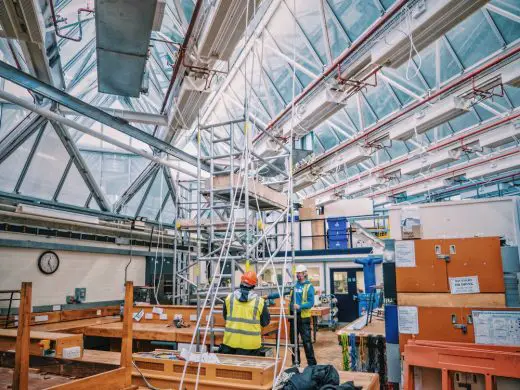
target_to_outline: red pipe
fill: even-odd
[[[346,143],[338,145],[318,157],[315,161],[295,172],[295,176],[311,169],[312,166],[327,158],[332,154],[336,153],[366,137],[399,118],[452,89],[460,85],[486,70],[487,70],[505,60],[520,52],[520,47],[516,47],[510,51],[499,56],[493,60],[472,71],[458,79],[453,81],[426,98],[420,101],[418,101],[405,108],[386,119],[378,123],[371,129],[347,141]]]
[[[270,121],[265,130],[268,131],[273,128],[275,124],[281,120],[281,118],[291,110],[292,106],[298,103],[313,89],[321,83],[322,81],[336,70],[340,64],[365,42],[384,24],[402,8],[404,7],[409,0],[401,0],[395,4],[371,27],[363,34],[348,48],[336,58],[332,64],[316,79],[308,85],[299,95],[295,97],[293,101],[286,106],[283,111]],[[256,142],[264,136],[263,131],[254,138],[253,143]]]
[[[464,166],[465,167],[457,167],[447,172],[440,172],[440,173],[427,178],[423,178],[419,180],[415,180],[411,183],[405,184],[397,188],[390,190],[382,191],[369,195],[370,197],[374,197],[390,193],[394,194],[397,191],[402,192],[402,189],[427,181],[435,179],[439,177],[448,175],[455,172],[468,169],[468,168],[493,161],[497,159],[502,158],[519,153],[520,151],[520,147],[516,147],[514,150],[503,153],[492,157],[488,159],[481,160]]]
[[[520,117],[520,113],[518,113],[504,118],[477,129],[458,136],[450,138],[442,142],[440,142],[426,149],[426,152],[430,152],[442,148],[446,146],[487,131],[503,124],[514,120]],[[399,159],[391,161],[384,165],[380,166],[369,172],[366,171],[356,176],[331,187],[318,192],[312,195],[313,198],[327,192],[332,191],[349,183],[354,182],[363,178],[366,176],[372,175],[377,172],[383,171],[394,166],[410,160],[411,156],[404,156]]]
[[[77,11],[78,16],[79,36],[78,38],[69,37],[69,36],[61,34],[59,31],[57,17],[55,11],[54,2],[53,0],[49,0],[51,14],[54,27],[56,35],[61,38],[70,40],[76,42],[80,42],[82,39],[82,33],[81,16],[81,12],[90,13],[94,13],[95,11],[91,9],[87,8],[79,8]]]

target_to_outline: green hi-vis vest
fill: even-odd
[[[265,303],[264,299],[258,296],[254,299],[247,302],[241,302],[235,298],[233,292],[225,298],[227,314],[223,343],[232,348],[238,348],[250,350],[261,348],[262,343],[261,338],[261,328],[260,319]]]
[[[308,303],[308,291],[311,286],[311,283],[306,283],[303,288],[302,301],[302,305]],[[301,309],[301,318],[307,318],[311,317],[311,309]],[[294,289],[293,287],[290,292],[289,301],[292,302],[292,301]]]

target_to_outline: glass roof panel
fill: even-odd
[[[60,139],[50,124],[47,124],[45,130],[30,164],[20,189],[21,194],[47,199],[52,199],[68,162],[70,158]]]
[[[78,206],[84,206],[90,194],[90,192],[88,188],[80,174],[75,164],[72,164],[58,196],[58,201],[62,203],[70,204]]]
[[[156,176],[153,183],[150,188],[146,198],[140,211],[139,212],[139,216],[145,217],[151,220],[154,220],[158,213],[168,191],[168,187],[162,170],[160,170]]]
[[[442,38],[439,41],[440,49],[440,73],[441,83],[445,82],[461,72],[462,70],[458,60],[455,58],[448,45],[449,45],[448,41]]]
[[[387,83],[379,79],[377,87],[368,87],[364,94],[370,106],[374,111],[378,118],[380,119],[397,110],[398,106],[394,98],[391,93],[387,88]]]
[[[346,31],[350,39],[353,41],[359,37],[381,14],[374,1],[370,0],[358,1],[360,0],[329,0],[328,2],[340,21],[340,22]]]
[[[319,128],[314,131],[315,135],[320,138],[319,139],[327,151],[329,149],[338,144],[338,139],[334,136],[331,130],[326,126],[322,124]]]
[[[18,125],[21,120],[29,114],[28,110],[22,109],[18,106],[10,104],[0,104],[0,141],[13,129]]]
[[[520,3],[516,0],[492,0],[490,3],[503,9],[508,12],[512,13],[513,15],[520,16]]]
[[[19,147],[8,157],[0,164],[0,191],[13,192],[20,175],[37,136],[37,132],[35,132]]]
[[[514,107],[516,107],[520,106],[520,88],[515,87],[507,85],[504,86],[505,92],[510,100]]]
[[[477,63],[477,62],[501,48],[500,42],[487,21],[481,9],[467,18],[446,34],[446,36],[464,67],[469,67]]]
[[[478,118],[472,110],[471,111],[464,114],[450,121],[449,122],[454,132],[457,132],[477,124],[479,122]]]
[[[509,44],[520,38],[520,28],[519,23],[513,21],[501,15],[496,13],[489,9],[490,15],[507,44]]]
[[[304,3],[289,1],[285,3],[293,13],[300,24],[305,34],[316,51],[323,63],[327,63],[327,59],[325,49],[324,37],[322,33],[321,16],[319,0],[309,0]],[[292,6],[296,3],[296,9]]]
[[[122,207],[121,212],[123,214],[135,217],[144,195],[148,187],[150,180],[150,178],[146,180],[146,181],[136,194]]]
[[[176,209],[170,195],[168,195],[168,199],[164,208],[161,213],[159,217],[159,220],[163,223],[169,224],[173,224],[176,214]]]

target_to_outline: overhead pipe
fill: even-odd
[[[178,55],[174,65],[172,75],[170,79],[170,82],[161,107],[160,114],[164,114],[166,109],[167,104],[171,93],[178,73],[183,62],[184,57],[195,25],[201,8],[202,6],[203,0],[197,0],[184,40],[182,44],[179,48]],[[154,130],[154,134],[157,130],[157,126]]]
[[[303,167],[295,172],[295,175],[301,174],[306,171],[311,169],[315,165],[330,156],[363,139],[399,118],[425,104],[431,101],[452,89],[459,86],[469,80],[483,72],[512,57],[520,52],[520,46],[519,46],[499,56],[493,60],[470,72],[458,79],[453,81],[429,96],[406,107],[380,122],[369,130],[359,134],[346,142],[338,145],[321,155],[314,161],[310,164]]]
[[[337,70],[339,65],[354,52],[364,43],[376,33],[378,29],[382,26],[389,20],[411,0],[401,0],[396,3],[377,21],[344,51],[332,63],[326,70],[313,81],[297,96],[273,119],[268,124],[266,128],[267,132],[271,129],[292,109],[293,105],[297,104],[304,98],[327,77]],[[253,139],[253,144],[263,137],[263,134],[259,134]]]
[[[503,153],[471,163],[472,164],[467,164],[462,167],[458,166],[453,169],[446,172],[441,172],[432,176],[419,179],[409,180],[413,181],[397,187],[389,190],[385,190],[381,191],[368,195],[370,197],[375,197],[387,194],[394,194],[398,193],[403,192],[403,189],[428,181],[452,174],[458,171],[464,171],[472,167],[483,164],[488,163],[495,160],[517,154],[520,152],[520,147],[515,147],[512,151],[509,150]]]
[[[106,135],[95,131],[74,121],[57,114],[50,110],[37,105],[9,93],[3,90],[0,90],[0,98],[4,99],[27,109],[47,118],[64,124],[79,131],[107,142],[128,151],[141,156],[147,159],[155,162],[159,164],[186,174],[193,178],[197,175],[178,166],[172,162],[158,157],[153,154],[124,143]]]
[[[484,182],[471,183],[466,185],[457,187],[452,189],[448,189],[444,191],[434,193],[436,194],[434,195],[439,195],[448,193],[456,191],[464,190],[469,188],[481,185],[487,185],[491,183],[497,182],[501,182],[507,179],[518,177],[520,177],[520,171],[516,171],[518,172],[512,174],[510,173],[504,175],[498,176],[492,179],[488,180]]]
[[[55,11],[54,0],[49,0],[51,15],[56,35],[61,38],[69,40],[76,42],[80,42],[82,39],[82,25],[81,14],[82,12],[87,13],[94,13],[95,11],[89,8],[79,8],[77,11],[78,18],[79,36],[80,37],[76,38],[61,34],[59,30],[57,16]]]
[[[475,130],[461,134],[455,137],[451,137],[445,140],[435,144],[426,149],[425,152],[429,152],[440,149],[449,145],[464,141],[467,138],[480,134],[516,119],[520,118],[520,112],[510,116],[500,119],[482,127],[479,127]],[[364,177],[373,175],[378,172],[391,168],[408,161],[416,154],[412,156],[408,155],[389,162],[388,163],[375,168],[369,171],[365,171],[336,185],[317,192],[310,197],[312,198],[319,196],[330,191],[334,191],[350,183],[363,179]]]

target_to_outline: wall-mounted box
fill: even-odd
[[[410,293],[414,292],[429,293],[450,293],[454,294],[469,293],[504,293],[505,289],[499,237],[480,237],[476,238],[456,239],[425,239],[413,241],[396,241],[396,283],[398,292]]]

